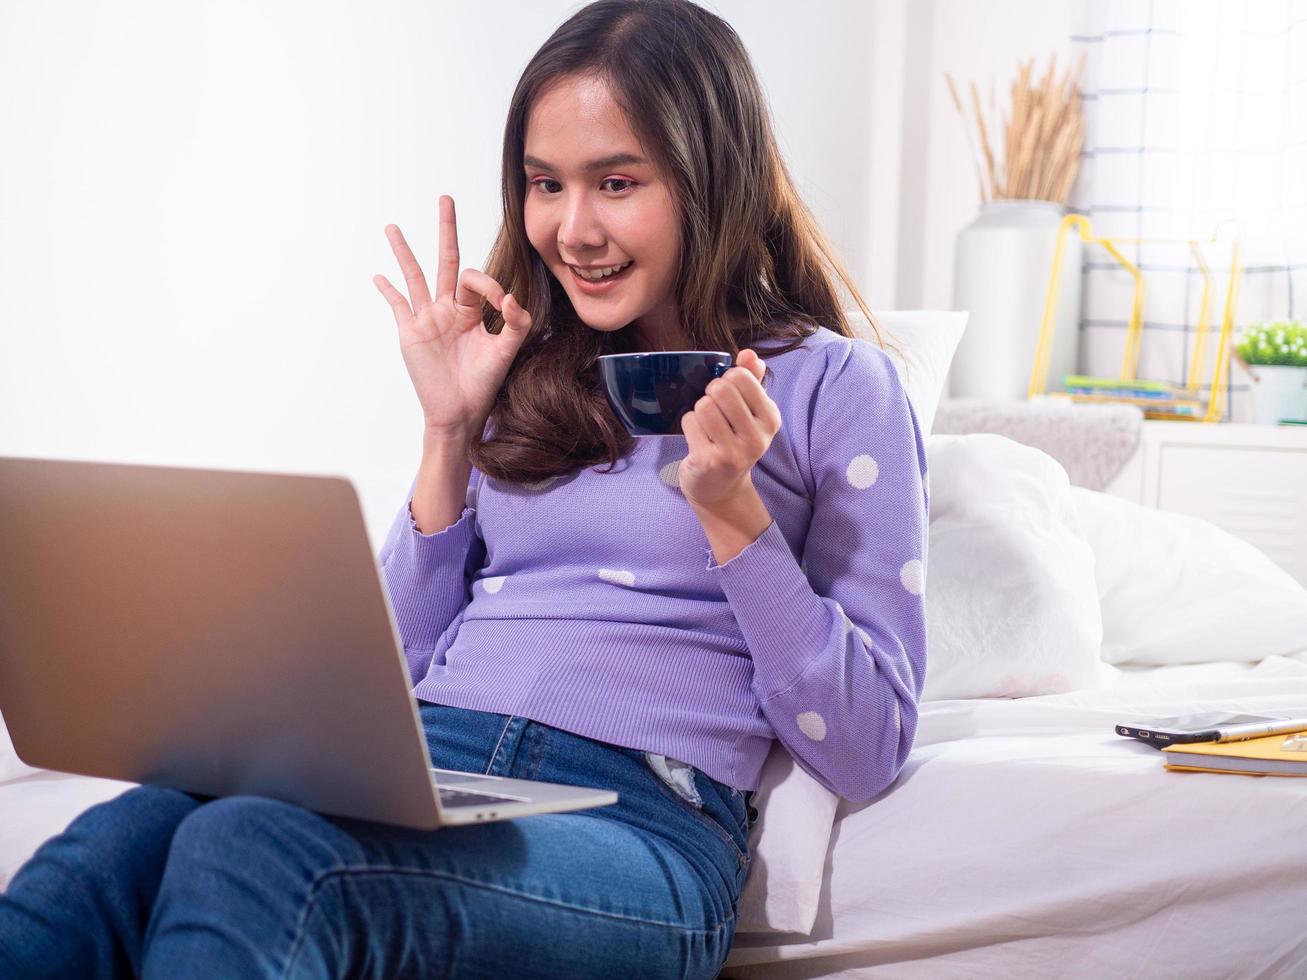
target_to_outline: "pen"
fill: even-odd
[[[1245,740],[1266,735],[1307,731],[1307,717],[1220,727],[1216,728],[1217,736],[1214,740],[1219,743]]]

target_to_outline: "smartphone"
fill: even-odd
[[[1114,730],[1120,735],[1137,739],[1159,748],[1169,744],[1208,741],[1215,741],[1219,734],[1217,728],[1235,725],[1280,721],[1277,717],[1229,712],[1214,711],[1152,720],[1117,724]]]

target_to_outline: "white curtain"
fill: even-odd
[[[1085,54],[1082,94],[1086,125],[1081,170],[1068,202],[1071,210],[1089,217],[1096,235],[1129,238],[1208,239],[1216,232],[1218,244],[1204,246],[1204,258],[1214,274],[1211,321],[1200,399],[1208,399],[1229,272],[1232,236],[1238,227],[1243,275],[1237,295],[1234,329],[1262,319],[1307,316],[1307,5],[1307,0],[1077,0],[1073,51]],[[1201,270],[1185,244],[1130,244],[1119,248],[1147,277],[1147,292],[1137,378],[1182,384],[1187,380],[1202,292]],[[1134,281],[1101,246],[1086,246],[1082,276],[1081,370],[1095,375],[1120,376]],[[1249,377],[1235,363],[1227,374],[1226,421],[1247,421]]]

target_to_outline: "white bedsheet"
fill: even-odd
[[[1167,716],[1202,709],[1307,713],[1307,653],[1249,664],[1219,663],[1139,669],[1107,668],[1114,677],[1108,688],[1013,700],[951,700],[925,703],[913,752],[900,779],[875,801],[838,810],[822,897],[812,936],[737,935],[723,978],[892,977],[1291,977],[1307,975],[1307,779],[1166,771],[1161,751],[1114,734],[1113,723],[1134,716]]]
[[[1110,688],[1013,700],[927,701],[913,752],[897,783],[871,804],[840,806],[818,918],[812,936],[738,935],[723,977],[1105,977],[1291,977],[1307,972],[1307,779],[1166,772],[1160,751],[1113,734],[1112,724],[1124,716],[1170,715],[1198,709],[1301,711],[1307,708],[1307,653],[1249,664],[1221,663],[1135,670],[1106,668],[1115,677]],[[117,795],[134,784],[38,771],[0,783],[0,888],[40,844],[87,807]]]
[[[0,783],[0,891],[5,890],[14,874],[45,840],[63,831],[74,818],[90,806],[118,795],[137,784],[40,770],[31,774]]]

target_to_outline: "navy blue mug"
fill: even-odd
[[[598,358],[601,381],[608,401],[627,430],[634,436],[665,436],[684,435],[681,425],[682,414],[692,410],[712,380],[722,376],[733,364],[731,353],[716,351],[657,351],[603,355]]]

